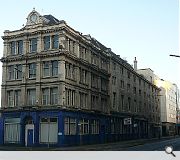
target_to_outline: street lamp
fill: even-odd
[[[173,54],[169,55],[170,56],[176,57],[180,58],[180,56],[178,55],[171,55]]]

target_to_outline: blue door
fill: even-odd
[[[28,147],[33,146],[33,129],[28,129],[27,134],[28,134],[27,137],[27,146],[30,146]]]

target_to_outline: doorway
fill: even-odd
[[[34,144],[34,126],[33,122],[32,117],[27,117],[25,121],[25,146],[30,147],[32,147]]]

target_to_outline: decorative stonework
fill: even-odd
[[[32,13],[31,11],[27,18],[26,26],[30,26],[38,24],[43,24],[43,18],[35,9],[34,7]]]

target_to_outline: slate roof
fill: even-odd
[[[51,15],[45,15],[43,16],[45,19],[46,24],[51,25],[58,24],[60,21],[58,19]]]

